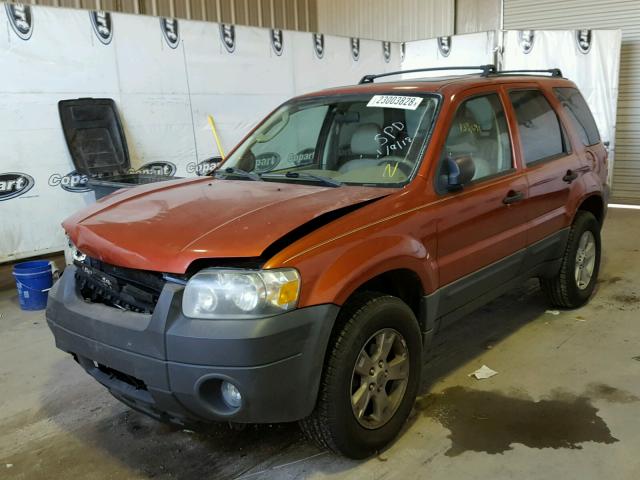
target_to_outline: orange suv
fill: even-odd
[[[587,302],[595,287],[601,255],[600,231],[607,210],[607,155],[591,113],[577,87],[557,70],[533,72],[499,72],[492,66],[481,66],[472,74],[384,83],[374,81],[389,74],[365,76],[359,85],[311,93],[286,102],[262,121],[208,177],[179,180],[119,191],[72,216],[63,223],[75,260],[51,291],[46,316],[58,347],[72,354],[79,364],[124,404],[159,419],[180,424],[219,421],[243,423],[299,421],[304,431],[322,446],[353,458],[364,458],[390,444],[407,419],[417,393],[424,356],[435,333],[521,281],[537,276],[552,305],[574,309]]]

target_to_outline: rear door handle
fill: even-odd
[[[519,202],[520,201],[524,199],[524,194],[520,191],[510,190],[507,195],[502,200],[503,204],[508,205]]]
[[[566,174],[564,175],[562,179],[566,182],[570,184],[571,183],[578,177],[578,174],[572,170],[567,170]]]

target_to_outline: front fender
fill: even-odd
[[[376,276],[392,270],[405,269],[414,272],[420,280],[424,294],[432,293],[437,287],[439,279],[436,259],[437,235],[436,217],[428,214],[432,204],[429,198],[423,195],[424,184],[420,181],[413,184],[416,189],[399,192],[381,199],[312,232],[282,250],[266,262],[263,268],[294,267],[301,273],[302,283],[299,306],[307,306],[330,303],[341,306],[357,288]]]
[[[432,292],[437,284],[437,269],[435,256],[435,238],[432,245],[426,244],[408,235],[395,235],[389,234],[366,238],[343,245],[326,246],[319,251],[315,250],[313,254],[298,260],[295,265],[300,272],[303,280],[300,302],[301,306],[329,303],[342,305],[357,288],[371,279],[381,274],[392,270],[405,269],[416,273],[422,284],[423,293]]]

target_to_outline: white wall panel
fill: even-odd
[[[326,34],[349,36],[364,38],[374,38],[400,42],[453,34],[454,28],[454,0],[318,0],[317,4],[318,24],[318,30]]]
[[[503,69],[508,70],[560,68],[564,76],[576,83],[586,100],[593,114],[603,142],[610,142],[609,166],[609,184],[617,161],[615,153],[616,105],[618,94],[621,35],[620,30],[589,30],[590,41],[587,53],[578,49],[576,34],[575,30],[538,30],[528,31],[532,37],[531,50],[524,49],[520,30],[504,31],[503,52]]]
[[[58,23],[55,9],[38,9],[38,18],[34,18],[31,36],[27,41],[20,39],[13,31],[7,18],[4,4],[0,4],[0,92],[4,93],[87,92],[118,92],[118,76],[116,70],[102,67],[113,64],[115,57],[114,45],[104,45],[96,39],[89,19],[89,12],[82,10],[65,10],[65,24]],[[83,45],[83,49],[77,49],[74,56],[69,56],[69,48],[73,45]],[[38,75],[33,75],[32,64],[39,63]],[[20,77],[20,81],[16,82],[15,77]]]
[[[612,180],[613,194],[618,199],[640,201],[640,0],[536,0],[504,0],[504,14],[505,28],[510,29],[622,29],[622,45],[620,65],[619,95],[618,99],[615,161]]]
[[[610,141],[612,148],[609,167],[616,164],[613,152],[615,147],[616,103],[618,84],[620,42],[621,30],[589,30],[590,43],[587,52],[578,49],[576,32],[572,30],[530,31],[529,43],[523,42],[521,32],[516,30],[483,32],[407,42],[405,46],[405,57],[402,65],[403,71],[425,67],[442,67],[496,63],[496,52],[499,45],[504,49],[500,59],[504,70],[560,68],[566,77],[575,81],[585,97],[592,111],[604,141]],[[462,73],[459,71],[444,70],[431,72],[404,73],[403,78],[430,77]]]
[[[57,101],[68,98],[109,96],[118,100],[118,79],[113,48],[92,41],[93,33],[87,10],[65,10],[65,22],[59,22],[58,9],[38,9],[38,16],[34,19],[31,37],[25,41],[16,35],[7,19],[4,4],[0,4],[0,172],[25,172],[35,180],[35,186],[25,194],[7,201],[0,201],[0,262],[14,252],[24,256],[60,249],[65,240],[59,221],[93,200],[91,194],[66,192],[54,182],[73,170],[58,117]],[[75,49],[76,55],[69,54],[78,44],[84,47]]]
[[[407,42],[405,46],[405,57],[402,63],[402,70],[408,70],[429,67],[443,67],[494,64],[494,51],[497,40],[495,31],[488,31],[447,37],[448,45],[447,55],[443,54],[439,45],[441,39],[437,38]],[[467,73],[478,73],[474,71],[450,71],[421,72],[410,74],[403,74],[403,79],[457,75]]]
[[[177,166],[177,176],[194,176],[196,163],[218,154],[206,116],[214,116],[224,146],[227,152],[270,110],[294,95],[333,86],[356,83],[364,74],[400,68],[400,45],[391,44],[391,58],[384,59],[382,41],[360,40],[359,58],[353,59],[350,38],[325,35],[322,59],[314,50],[313,33],[282,30],[283,48],[279,55],[275,50],[269,29],[235,26],[235,48],[229,53],[222,42],[219,23],[178,20],[179,41],[171,48],[163,35],[159,19],[140,15],[112,14],[112,37],[104,45],[93,30],[88,11],[32,6],[32,35],[23,40],[11,26],[4,2],[0,4],[0,175],[17,172],[34,179],[33,188],[18,195],[7,195],[8,183],[0,184],[5,195],[0,195],[0,262],[63,249],[64,236],[59,222],[94,199],[83,184],[74,189],[63,189],[58,181],[75,170],[66,145],[58,114],[58,101],[77,97],[112,98],[116,102],[126,135],[132,166],[135,170],[150,162],[167,162]]]

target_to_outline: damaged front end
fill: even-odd
[[[226,258],[222,259],[202,258],[194,261],[184,274],[169,274],[146,270],[134,269],[112,265],[103,261],[81,254],[76,248],[73,263],[76,267],[75,276],[78,292],[86,302],[102,304],[124,310],[152,315],[166,281],[186,285],[189,279],[202,270],[209,268],[224,268],[258,270],[274,255],[290,245],[322,227],[350,213],[374,202],[379,199],[371,199],[322,214],[292,230],[268,246],[260,257],[244,258]]]
[[[140,313],[151,314],[154,310],[165,283],[162,273],[132,269],[110,265],[94,258],[86,257],[83,261],[73,260],[76,267],[75,276],[76,282],[79,293],[86,302],[99,303],[121,309]]]

